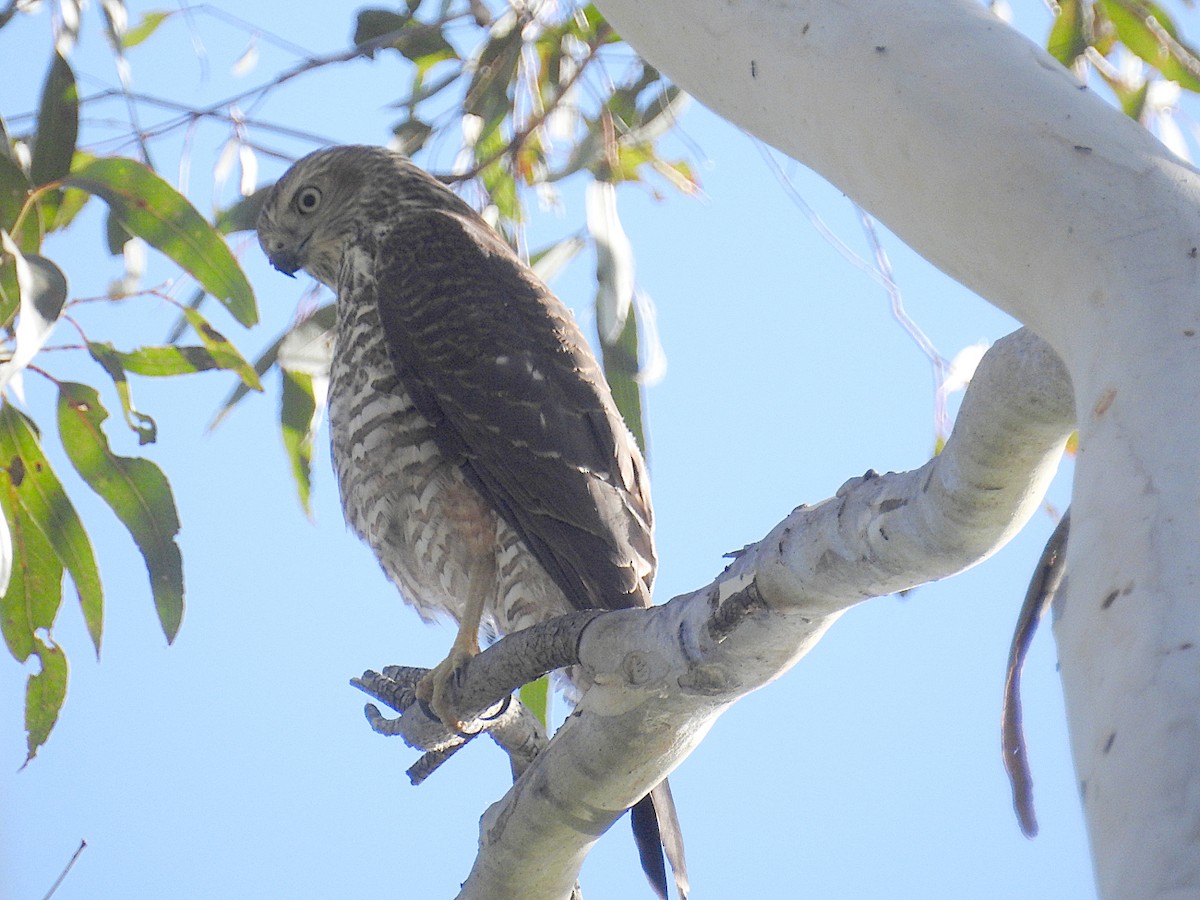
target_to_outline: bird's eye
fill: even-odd
[[[296,196],[295,203],[299,212],[303,214],[307,214],[315,212],[320,205],[322,197],[321,191],[317,187],[310,186],[302,189]]]

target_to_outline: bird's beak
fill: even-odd
[[[305,260],[305,251],[308,239],[293,249],[283,246],[267,251],[268,259],[274,268],[284,274],[294,278],[297,271],[302,268]]]
[[[275,269],[290,277],[295,278],[295,272],[301,268],[301,264],[294,254],[286,253],[281,253],[268,258]]]

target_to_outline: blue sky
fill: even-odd
[[[368,730],[350,676],[391,663],[432,664],[444,655],[453,630],[422,625],[342,523],[323,433],[316,458],[315,523],[306,521],[295,498],[274,419],[277,380],[209,435],[203,428],[232,385],[228,376],[207,373],[182,384],[135,381],[135,400],[159,423],[159,443],[139,450],[117,420],[108,429],[118,453],[148,455],[170,475],[182,520],[188,604],[179,638],[168,648],[155,619],[142,564],[124,530],[81,484],[68,484],[94,539],[107,594],[103,660],[93,659],[78,610],[66,602],[54,633],[72,662],[69,698],[51,741],[24,771],[21,720],[25,671],[0,660],[0,899],[23,900],[43,895],[83,838],[89,845],[55,898],[451,897],[471,866],[479,814],[507,788],[507,763],[491,743],[477,741],[419,789],[403,776],[415,754]],[[1026,721],[1042,835],[1024,840],[1011,811],[999,751],[1000,696],[1008,642],[1028,577],[1053,523],[1044,514],[997,556],[963,576],[853,609],[787,676],[734,706],[672,778],[687,842],[695,898],[798,896],[849,898],[1093,898],[1049,629],[1038,635],[1026,674]],[[933,448],[932,390],[928,364],[889,314],[886,295],[823,240],[781,188],[752,140],[693,104],[676,147],[696,164],[704,196],[655,198],[637,186],[619,190],[620,212],[637,254],[638,283],[654,300],[669,365],[664,379],[646,392],[660,560],[659,600],[705,584],[723,567],[722,554],[758,539],[795,505],[823,500],[850,476],[920,466]],[[271,118],[348,143],[386,141],[401,63],[385,56],[296,79],[265,107]],[[183,22],[175,19],[132,55],[134,86],[197,102],[227,96],[296,60],[260,41],[259,69],[239,81],[229,71],[248,43],[240,30],[200,13],[196,21],[209,55],[205,79]],[[883,234],[910,311],[944,355],[1012,330],[1014,323]],[[51,50],[47,7],[0,30],[5,114],[33,109]],[[346,47],[356,5],[272,3],[241,4],[238,15],[319,53]],[[254,243],[237,242],[265,324],[247,334],[226,317],[213,321],[251,356],[289,323],[305,286],[270,271]],[[70,235],[52,237],[45,251],[67,270],[75,297],[97,295],[120,270],[100,250],[101,206],[94,202]],[[582,873],[587,898],[648,897],[624,821],[601,840]],[[837,189],[786,162],[801,194],[846,242],[867,253],[853,209]],[[175,313],[151,298],[121,303],[117,344],[161,340]],[[73,60],[78,71],[116,81],[94,7]],[[195,136],[190,178],[202,210],[223,132],[203,125]],[[529,226],[534,246],[583,222],[582,185],[566,186],[566,219],[547,213]],[[581,256],[554,286],[590,324],[591,260]],[[1017,4],[1017,24],[1039,36],[1049,25],[1043,6]],[[101,383],[100,369],[60,354],[54,372]],[[27,377],[29,407],[49,426],[47,387]],[[179,142],[166,141],[156,155],[163,173],[173,178]],[[1067,504],[1069,464],[1050,499]],[[264,159],[260,179],[273,180],[283,166]],[[153,259],[151,283],[171,270]]]

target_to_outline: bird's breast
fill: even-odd
[[[480,553],[495,554],[498,577],[485,608],[493,629],[505,632],[569,610],[565,598],[512,527],[501,518],[469,481],[459,463],[440,452],[432,423],[418,410],[389,355],[377,313],[370,306],[348,314],[340,309],[332,368],[329,401],[333,461],[348,526],[371,547],[385,572],[426,620],[442,612],[461,619],[472,561]]]

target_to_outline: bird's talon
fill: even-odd
[[[464,731],[466,725],[458,717],[453,706],[449,701],[449,684],[455,677],[458,671],[475,653],[456,646],[446,658],[417,683],[415,691],[418,701],[423,702],[446,727],[459,732]]]

